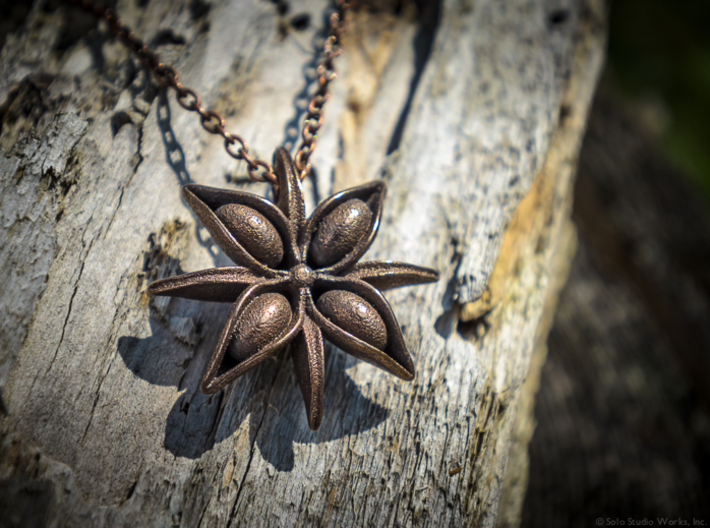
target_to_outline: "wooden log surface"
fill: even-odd
[[[160,92],[125,49],[92,20],[59,4],[36,2],[18,32],[8,35],[0,57],[1,148],[0,255],[4,277],[0,285],[2,418],[1,477],[13,520],[35,519],[43,526],[256,526],[265,525],[390,526],[494,525],[509,453],[517,440],[511,435],[535,344],[544,339],[573,239],[568,217],[575,160],[602,57],[604,12],[601,0],[447,1],[406,5],[399,12],[362,10],[354,14],[314,161],[318,176],[307,185],[310,207],[333,192],[374,178],[384,178],[389,188],[380,234],[365,259],[389,258],[437,268],[443,278],[436,284],[387,293],[416,361],[417,379],[403,383],[332,348],[326,354],[325,418],[319,431],[310,432],[288,355],[284,353],[256,368],[211,398],[198,391],[199,380],[230,306],[148,297],[146,287],[153,279],[228,263],[179,199],[179,186],[189,181],[265,194],[265,185],[244,182],[245,168],[224,155],[221,142],[204,134],[197,120]],[[181,75],[263,158],[293,137],[328,6],[317,0],[293,1],[285,18],[271,2],[151,2],[118,2],[117,10]],[[301,32],[288,23],[292,14],[309,14],[312,24]]]
[[[710,281],[710,220],[707,197],[691,184],[687,175],[664,156],[662,148],[637,113],[630,111],[608,84],[595,101],[580,157],[573,218],[579,230],[579,250],[571,266],[569,281],[562,292],[536,399],[535,420],[537,424],[530,446],[530,476],[522,519],[522,526],[579,527],[594,525],[597,519],[635,521],[681,520],[690,525],[710,520],[710,483],[707,478],[710,455],[710,419],[707,380],[710,376]]]

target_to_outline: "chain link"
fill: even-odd
[[[335,68],[334,61],[343,51],[341,37],[345,30],[346,22],[346,14],[350,7],[348,0],[335,0],[336,10],[329,16],[329,32],[324,44],[323,57],[317,68],[318,80],[318,88],[308,106],[308,112],[304,120],[301,136],[302,142],[295,156],[295,162],[303,181],[311,171],[309,159],[315,147],[318,131],[324,123],[324,107],[329,95],[328,89],[331,82],[336,79],[337,75]]]
[[[91,0],[67,0],[71,3],[107,22],[111,30],[127,48],[138,56],[146,68],[152,71],[160,85],[175,90],[178,104],[185,110],[197,113],[200,117],[200,123],[206,132],[223,137],[226,152],[234,159],[246,161],[249,176],[252,180],[270,183],[273,187],[277,187],[277,178],[270,163],[250,156],[247,144],[241,136],[227,132],[225,128],[225,121],[220,114],[213,110],[205,109],[201,104],[201,98],[194,90],[181,84],[176,69],[163,63],[158,55],[154,52],[126,26],[113,10]],[[341,36],[345,29],[345,15],[350,6],[348,0],[335,0],[335,9],[329,18],[329,34],[325,41],[323,51],[324,56],[317,69],[318,77],[318,90],[312,98],[308,107],[308,114],[304,120],[302,134],[302,143],[297,152],[295,160],[302,181],[311,171],[309,158],[315,147],[317,132],[323,124],[323,109],[328,97],[328,85],[337,77],[333,60],[342,53]]]

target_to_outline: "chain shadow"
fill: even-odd
[[[158,94],[156,107],[157,115],[157,123],[161,134],[161,138],[165,150],[166,162],[175,175],[180,186],[194,183],[186,167],[184,150],[181,145],[177,140],[171,124],[171,112],[166,88],[161,88]],[[219,250],[210,237],[203,237],[200,223],[193,211],[188,207],[195,221],[195,237],[199,244],[206,249],[216,265],[219,254]]]
[[[332,6],[328,6],[323,15],[323,24],[320,29],[314,32],[311,42],[311,50],[306,50],[310,55],[310,59],[303,66],[301,71],[303,82],[301,89],[294,97],[292,101],[294,112],[293,117],[284,125],[284,136],[282,144],[287,149],[293,154],[295,148],[300,136],[300,130],[303,119],[306,115],[311,96],[311,92],[316,83],[318,78],[317,69],[318,64],[323,54],[323,44],[327,35],[328,27],[328,19],[329,15],[332,11]]]
[[[302,67],[301,72],[303,84],[299,92],[297,92],[292,101],[294,113],[291,119],[285,124],[282,145],[294,156],[296,152],[296,146],[299,140],[303,121],[307,113],[311,97],[318,80],[317,67],[323,56],[323,46],[329,31],[329,18],[335,7],[335,2],[331,1],[322,14],[322,22],[320,28],[311,36],[310,49],[305,51],[310,54],[310,59]],[[320,203],[321,197],[318,185],[318,180],[315,168],[314,167],[308,177],[311,181],[312,185],[314,203]]]

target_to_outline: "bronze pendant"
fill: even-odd
[[[149,293],[207,301],[229,302],[233,305],[201,382],[203,393],[214,393],[288,344],[311,428],[317,430],[322,420],[324,383],[324,336],[342,350],[405,380],[414,379],[415,370],[397,321],[381,290],[437,281],[439,272],[409,264],[387,261],[356,263],[370,246],[378,230],[386,187],[383,182],[376,181],[335,194],[320,204],[307,220],[299,173],[287,150],[280,148],[275,154],[274,170],[278,179],[276,204],[253,194],[190,184],[182,188],[183,197],[220,248],[237,266],[207,269],[155,281],[149,286]]]

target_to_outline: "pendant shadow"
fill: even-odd
[[[275,355],[234,381],[230,386],[215,394],[205,395],[199,389],[200,380],[230,308],[229,304],[207,303],[162,297],[151,300],[150,309],[151,336],[143,338],[124,336],[118,339],[118,352],[128,369],[137,376],[151,384],[177,387],[181,392],[166,419],[164,445],[169,452],[178,457],[197,459],[222,441],[229,440],[240,426],[249,418],[249,445],[258,447],[262,457],[280,471],[290,471],[295,465],[294,444],[316,444],[362,432],[376,426],[388,417],[387,409],[365,397],[344,370],[358,361],[327,345],[325,369],[326,378],[324,420],[320,429],[314,432],[309,429],[304,405],[287,349]]]
[[[288,352],[281,354],[280,360],[281,366],[276,375],[261,422],[250,421],[250,439],[252,447],[255,443],[262,458],[271,464],[279,472],[289,472],[295,467],[295,446],[299,445],[306,449],[308,444],[319,444],[333,440],[359,434],[375,427],[388,418],[389,410],[363,395],[358,385],[346,374],[346,369],[359,362],[328,343],[325,355],[325,366],[324,415],[322,424],[317,431],[312,431],[308,424],[305,407]]]

